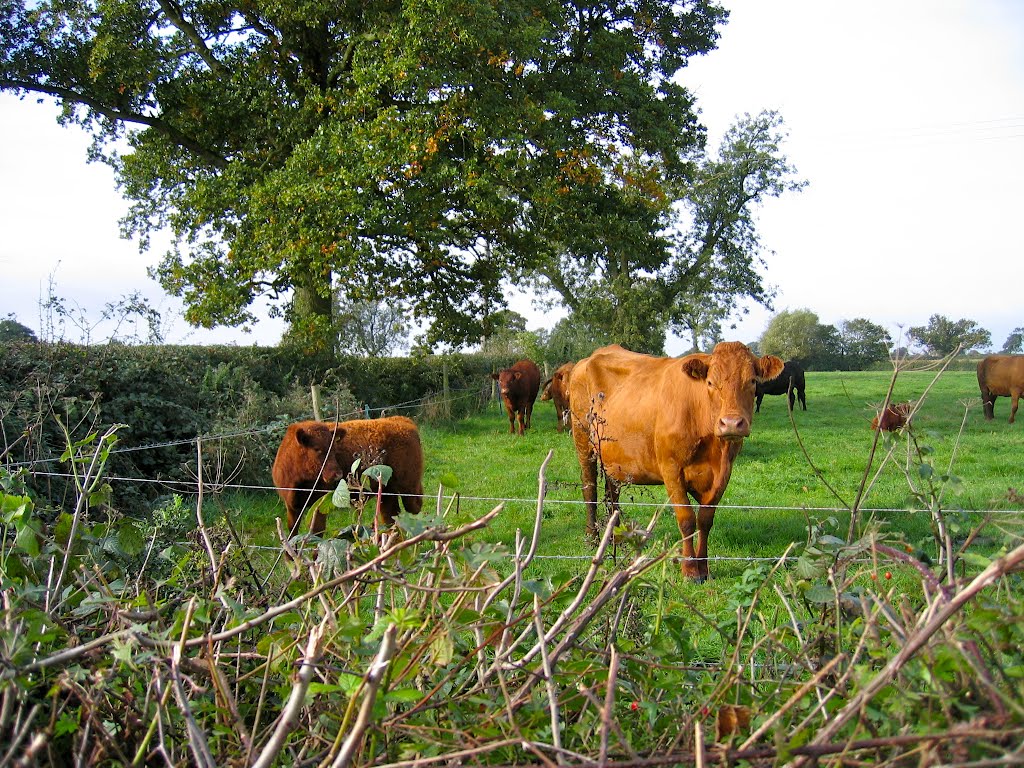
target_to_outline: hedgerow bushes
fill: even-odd
[[[994,557],[966,557],[950,581],[874,527],[849,542],[836,536],[828,520],[809,524],[807,541],[774,564],[756,564],[733,584],[707,584],[720,598],[700,611],[671,585],[679,569],[634,536],[629,546],[611,546],[621,532],[614,513],[585,572],[556,582],[530,569],[544,522],[545,482],[542,466],[533,528],[517,545],[485,544],[472,536],[503,513],[500,506],[475,520],[462,517],[456,507],[399,518],[399,530],[378,535],[355,527],[341,540],[290,542],[284,572],[205,519],[202,505],[190,510],[196,524],[182,525],[184,509],[172,503],[142,529],[104,513],[105,466],[115,431],[66,446],[68,459],[77,468],[76,503],[45,530],[35,524],[22,473],[0,468],[0,595],[0,761],[22,765],[376,766],[489,765],[704,765],[997,764],[1019,745],[1024,722],[1024,604],[1021,595],[1024,547],[1011,543]],[[924,585],[920,591],[889,588],[888,572],[911,569]],[[693,641],[710,630],[721,636],[720,650],[710,653]]]

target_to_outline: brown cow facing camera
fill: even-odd
[[[604,347],[575,365],[569,382],[573,437],[580,465],[588,533],[596,533],[597,470],[599,461],[605,473],[605,497],[615,504],[620,484],[665,485],[683,541],[682,575],[701,581],[708,577],[707,546],[716,508],[727,488],[734,461],[751,429],[756,383],[775,378],[783,369],[783,360],[774,356],[756,357],[742,342],[720,342],[710,354],[696,353],[680,358],[663,358],[634,353],[616,345]]]
[[[556,428],[559,433],[563,432],[564,425],[568,423],[569,417],[569,377],[574,366],[572,361],[559,367],[554,373],[544,384],[540,397],[541,401],[553,401],[556,411]]]
[[[491,378],[498,381],[499,391],[510,421],[510,434],[516,433],[516,420],[518,417],[518,434],[523,435],[526,429],[530,427],[533,407],[538,394],[540,382],[540,370],[532,360],[520,360],[508,368],[492,374]]]
[[[1024,392],[1024,355],[989,355],[977,364],[977,377],[983,403],[984,415],[987,421],[994,418],[994,406],[997,396],[1011,397],[1011,405],[1009,423],[1014,423],[1019,401]]]
[[[383,489],[380,512],[382,521],[389,526],[399,512],[399,496],[406,512],[417,514],[422,508],[424,458],[418,431],[414,422],[403,415],[376,419],[335,422],[302,421],[288,426],[271,470],[273,481],[286,507],[290,535],[294,535],[303,511],[345,481],[354,461],[360,459],[359,473],[372,465],[384,464],[392,468],[392,476]],[[310,525],[310,533],[323,534],[327,515],[317,511]]]

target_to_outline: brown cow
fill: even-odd
[[[896,432],[907,424],[908,420],[913,409],[913,404],[909,402],[903,402],[899,403],[890,403],[880,414],[876,414],[871,423],[871,430],[880,431]]]
[[[981,360],[977,367],[977,376],[982,398],[985,418],[989,420],[994,419],[994,404],[997,396],[1011,397],[1011,407],[1009,423],[1014,423],[1019,399],[1024,393],[1024,356],[1016,355],[990,355]]]
[[[424,458],[418,431],[414,422],[402,415],[378,419],[337,422],[302,421],[289,426],[278,450],[272,470],[273,480],[286,507],[290,534],[294,535],[303,511],[320,498],[331,492],[345,479],[356,459],[360,459],[360,472],[375,464],[386,464],[392,468],[392,476],[383,489],[380,513],[384,523],[390,525],[399,511],[399,495],[406,512],[417,514],[422,507]],[[321,535],[325,527],[326,514],[317,511],[310,525],[310,532]]]
[[[540,379],[540,370],[532,360],[520,360],[510,367],[490,375],[499,382],[499,390],[510,421],[510,434],[516,432],[516,419],[518,416],[519,434],[524,434],[526,429],[530,427],[533,407],[538,394]]]
[[[619,484],[665,485],[683,540],[682,575],[702,581],[708,577],[707,546],[715,511],[730,479],[733,462],[750,432],[756,382],[775,378],[783,369],[783,361],[775,356],[756,357],[740,342],[722,342],[709,354],[696,353],[680,358],[659,358],[630,352],[617,345],[602,348],[576,364],[569,383],[573,434],[579,459],[589,534],[596,533],[596,478],[599,459],[606,477],[606,496],[617,502]],[[697,512],[689,497],[699,504]]]
[[[544,383],[542,392],[540,397],[541,401],[553,400],[556,410],[556,428],[559,433],[563,433],[563,428],[569,418],[569,377],[574,366],[572,361],[559,367],[549,379]]]

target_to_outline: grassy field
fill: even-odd
[[[1008,496],[1009,487],[1024,489],[1024,475],[1018,459],[1024,452],[1024,423],[1008,424],[1009,401],[998,400],[995,421],[984,421],[973,372],[948,372],[937,379],[932,372],[903,372],[896,378],[893,401],[925,399],[913,420],[913,442],[906,435],[882,436],[869,471],[865,474],[875,434],[868,425],[890,386],[891,374],[883,372],[810,372],[807,377],[808,411],[795,411],[795,432],[783,397],[766,397],[736,465],[716,519],[709,550],[711,567],[714,579],[737,579],[754,558],[777,558],[793,543],[806,541],[808,521],[837,518],[836,534],[846,537],[849,510],[867,476],[867,489],[860,503],[864,520],[902,534],[912,544],[929,541],[931,532],[927,492],[939,490],[943,509],[977,511],[1021,509]],[[470,418],[440,425],[420,425],[426,460],[425,489],[435,495],[444,483],[443,508],[450,504],[452,488],[459,492],[458,519],[476,518],[502,503],[505,510],[480,538],[513,546],[517,530],[531,536],[538,489],[538,472],[549,451],[553,453],[546,472],[548,486],[537,569],[555,575],[585,569],[593,546],[584,540],[578,465],[569,434],[557,434],[552,404],[537,402],[531,430],[524,436],[509,435],[507,419],[496,403]],[[652,548],[677,550],[679,534],[662,486],[625,488],[622,495],[624,518],[642,526],[660,510]],[[283,510],[273,493],[228,498],[227,502],[254,541],[272,542],[275,516]],[[995,545],[1020,516],[1001,515],[997,532],[980,540]],[[934,470],[931,486],[922,482],[917,449],[923,450]],[[347,525],[343,512],[334,512],[328,530]],[[940,482],[945,474],[959,478],[959,482]],[[438,505],[428,498],[425,510]],[[916,497],[911,484],[925,494]]]

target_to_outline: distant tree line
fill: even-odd
[[[940,314],[933,314],[926,325],[909,327],[902,345],[896,348],[889,332],[879,325],[861,317],[844,321],[837,326],[821,323],[817,314],[808,309],[782,311],[775,315],[757,343],[759,352],[799,361],[807,368],[819,370],[859,370],[888,359],[893,355],[903,355],[916,352],[932,357],[943,357],[954,353],[965,354],[984,351],[992,346],[991,333],[970,319],[951,320]],[[1000,351],[1009,354],[1020,353],[1024,347],[1024,327],[1017,327],[1009,335]]]

